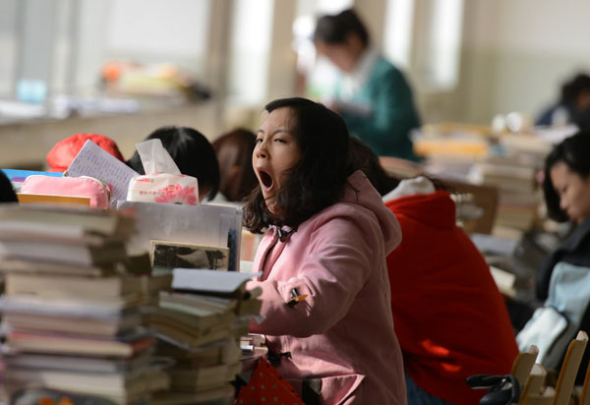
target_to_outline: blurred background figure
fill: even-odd
[[[174,126],[166,126],[157,129],[149,135],[145,140],[160,139],[163,146],[168,152],[176,164],[181,173],[198,179],[199,197],[202,202],[205,198],[210,202],[218,192],[220,179],[219,166],[214,150],[210,143],[205,136],[193,128]],[[128,165],[140,174],[145,174],[144,168],[137,150],[127,162]]]
[[[368,31],[354,10],[349,9],[335,15],[325,15],[318,20],[313,38],[318,54],[325,56],[341,70],[341,75],[336,82],[335,99],[325,103],[341,114],[352,134],[370,146],[377,155],[398,157],[410,160],[416,160],[409,135],[411,130],[420,127],[420,119],[414,103],[412,91],[403,74],[380,54],[378,50],[372,46]]]
[[[574,124],[578,126],[580,130],[586,132],[590,131],[590,76],[584,73],[579,73],[563,85],[561,89],[561,96],[558,102],[543,112],[537,120],[536,124],[540,125],[561,126],[569,124]]]
[[[110,138],[103,135],[90,133],[88,134],[78,133],[64,139],[56,143],[47,155],[47,162],[50,167],[50,171],[55,172],[62,172],[66,171],[74,159],[85,144],[88,139],[121,161],[125,161],[116,143]]]
[[[231,202],[238,202],[243,200],[258,184],[256,176],[252,167],[252,154],[255,146],[256,136],[253,132],[245,129],[239,128],[222,135],[211,144],[216,153],[220,171],[220,181],[219,192],[216,198],[217,201],[225,200]]]

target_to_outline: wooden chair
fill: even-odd
[[[569,345],[562,366],[555,389],[546,388],[541,394],[537,394],[531,393],[526,395],[523,399],[523,404],[538,405],[568,405],[570,400],[575,381],[577,375],[584,351],[588,342],[588,335],[583,331],[579,331],[577,337]]]
[[[530,380],[531,370],[535,367],[535,362],[539,352],[539,350],[536,345],[531,345],[528,352],[519,352],[513,362],[510,374],[515,377],[518,382],[523,386]],[[481,388],[478,380],[470,381],[478,376],[475,376],[468,379],[468,384],[475,388]],[[504,377],[502,376],[484,376],[481,377]],[[523,398],[521,394],[521,399]]]
[[[463,228],[468,233],[477,233],[490,234],[494,226],[498,208],[499,200],[499,192],[496,187],[470,184],[465,182],[455,181],[443,179],[444,183],[463,195],[466,199],[471,201],[471,203],[483,210],[483,214],[479,218],[471,219],[463,218]],[[458,202],[464,204],[467,202]]]
[[[539,350],[536,345],[531,345],[528,352],[520,352],[516,357],[514,361],[512,366],[511,373],[524,387],[533,368],[539,352]]]
[[[527,398],[531,396],[536,396],[540,395],[543,391],[545,383],[547,373],[545,369],[542,365],[538,364],[534,364],[525,384],[524,384],[519,405],[523,405],[527,402]]]
[[[579,405],[590,405],[590,363],[587,369],[583,385],[581,394],[580,396]]]

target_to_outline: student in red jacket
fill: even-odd
[[[508,374],[518,351],[514,334],[503,299],[495,284],[485,260],[462,229],[456,226],[456,207],[447,190],[439,183],[423,177],[401,181],[388,176],[380,165],[378,159],[368,147],[352,139],[351,156],[357,167],[361,168],[381,194],[387,207],[394,212],[401,226],[403,238],[400,246],[387,257],[391,289],[391,302],[395,330],[403,353],[409,404],[441,404],[450,403],[460,405],[477,404],[484,391],[471,389],[466,383],[466,377],[476,374]]]

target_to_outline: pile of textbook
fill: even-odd
[[[0,205],[0,271],[5,274],[5,293],[0,302],[6,339],[3,349],[4,372],[3,377],[4,395],[12,395],[18,390],[33,386],[69,392],[100,396],[121,404],[144,403],[153,387],[167,388],[167,382],[152,383],[154,376],[150,368],[154,339],[141,325],[140,307],[145,300],[146,276],[131,273],[120,264],[128,260],[125,245],[134,228],[134,218],[126,213],[86,209],[45,207],[28,205]]]
[[[250,292],[245,291],[245,282],[253,275],[223,271],[187,269],[174,269],[173,292],[160,292],[159,306],[144,307],[144,323],[155,332],[158,339],[156,355],[173,359],[173,365],[169,371],[171,385],[170,391],[158,393],[152,403],[157,404],[169,404],[228,403],[232,401],[234,390],[231,383],[242,370],[241,361],[240,336],[248,334],[248,325],[251,317],[259,314],[261,302]]]

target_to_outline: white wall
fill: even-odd
[[[500,87],[495,103],[510,110],[515,109],[536,112],[558,96],[561,82],[571,76],[577,71],[582,69],[590,71],[590,25],[588,21],[590,14],[590,2],[586,0],[520,0],[516,1],[502,0],[500,19],[501,25],[499,30],[497,47],[499,51],[498,75],[497,79]]]
[[[461,107],[456,118],[471,122],[488,123],[493,115],[516,110],[536,116],[543,108],[557,99],[562,82],[580,70],[590,71],[590,25],[587,20],[590,13],[590,2],[586,0],[470,0],[465,2],[464,42],[462,70],[458,101]]]

